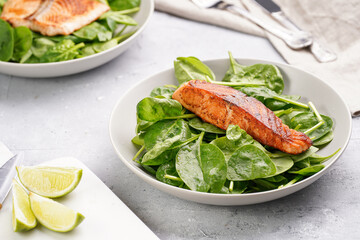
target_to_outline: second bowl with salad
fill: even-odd
[[[30,4],[23,0],[0,1],[1,16],[0,23],[0,73],[24,77],[57,77],[82,72],[99,66],[118,56],[131,47],[146,26],[154,10],[154,0],[137,0],[133,1],[127,0],[104,0],[96,2],[95,0],[85,0],[69,1],[65,0],[51,1],[30,1],[32,5],[26,6],[29,16],[12,14],[13,10],[21,9],[22,4]],[[56,27],[51,27],[51,25],[60,19]],[[96,10],[94,6],[100,6],[103,10]],[[71,28],[75,29],[70,34],[67,30]],[[80,11],[82,7],[84,11]],[[62,35],[57,33],[67,34]]]

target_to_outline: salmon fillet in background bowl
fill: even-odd
[[[92,55],[76,59],[61,62],[39,63],[34,63],[28,64],[0,61],[0,73],[29,78],[43,78],[65,76],[85,71],[99,66],[111,60],[120,55],[129,48],[130,48],[137,38],[145,28],[154,10],[154,0],[142,0],[139,11],[132,15],[133,19],[139,24],[136,27],[136,32],[128,38],[114,47],[99,53]],[[68,4],[64,7],[61,0],[53,1],[53,4],[46,4],[47,1],[40,1],[37,5],[37,1],[22,1],[27,4],[26,11],[16,15],[12,14],[7,15],[8,20],[2,15],[3,19],[7,20],[15,26],[26,26],[34,30],[41,31],[47,35],[55,35],[61,32],[66,33],[79,29],[84,24],[91,21],[91,19],[96,20],[101,13],[107,11],[103,4],[99,5],[101,7],[96,9],[91,5],[82,11],[88,11],[92,17],[82,15],[81,10],[76,17],[72,17],[79,23],[73,24],[69,22],[64,23],[55,28],[49,23],[52,21],[57,21],[50,10],[52,9],[56,12],[60,8],[66,9],[63,12],[68,15],[72,12],[71,8],[76,8],[75,1],[62,0]],[[129,26],[123,33],[134,31],[135,28],[129,29]],[[91,2],[88,0],[79,0],[78,2]],[[17,0],[13,2],[21,2],[21,0]],[[53,19],[50,21],[47,19]]]
[[[105,4],[92,0],[55,0],[53,1],[49,0],[45,1],[39,0],[8,0],[5,4],[1,14],[1,18],[11,23],[13,27],[25,26],[36,32],[38,32],[45,36],[68,35],[98,19],[102,14],[108,11],[111,8]]]

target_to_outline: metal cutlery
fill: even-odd
[[[16,175],[16,171],[15,167],[18,163],[21,155],[15,155],[6,162],[0,169],[0,209],[1,209],[6,197],[8,194],[11,188],[13,179]]]
[[[284,14],[279,6],[271,0],[253,0],[259,5],[269,14],[281,24],[288,29],[295,32],[304,32],[298,27]],[[323,63],[328,62],[334,61],[337,57],[336,54],[331,51],[332,50],[327,49],[317,41],[313,39],[313,41],[311,45],[310,46],[310,50],[311,52],[318,61]]]
[[[309,33],[301,31],[290,31],[286,29],[282,28],[278,28],[271,25],[265,22],[254,16],[250,13],[244,8],[236,6],[232,4],[227,3],[221,0],[192,0],[193,3],[199,7],[204,8],[214,8],[229,11],[233,13],[238,14],[250,20],[281,39],[290,47],[294,49],[300,49],[312,45],[312,37]]]

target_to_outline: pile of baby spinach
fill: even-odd
[[[162,182],[182,188],[203,192],[237,194],[264,191],[286,187],[318,172],[324,168],[323,162],[335,155],[337,151],[329,156],[320,156],[316,152],[322,147],[333,139],[333,122],[330,117],[320,114],[312,103],[305,104],[298,101],[300,96],[282,95],[285,83],[277,66],[266,64],[257,64],[250,66],[244,66],[237,63],[230,53],[230,67],[222,81],[216,81],[215,75],[210,68],[194,57],[179,57],[174,63],[175,75],[180,85],[194,79],[198,79],[235,88],[261,101],[269,108],[291,128],[305,133],[312,139],[314,144],[306,151],[298,155],[291,155],[261,144],[254,139],[238,126],[230,125],[225,131],[203,121],[194,114],[185,109],[178,101],[172,99],[172,95],[178,86],[171,85],[161,86],[152,90],[149,97],[142,99],[137,105],[137,118],[136,135],[131,141],[140,147],[133,160],[137,161],[143,168]]]
[[[0,61],[6,61],[21,63],[44,63],[65,61],[88,56],[107,50],[114,47],[134,34],[136,30],[124,34],[125,29],[129,26],[136,26],[137,22],[129,15],[139,11],[140,0],[101,0],[101,2],[110,6],[111,10],[103,14],[99,19],[67,36],[57,36],[49,37],[33,32],[28,28],[24,26],[14,28],[4,20],[0,19]],[[0,0],[0,13],[5,1],[6,0]]]

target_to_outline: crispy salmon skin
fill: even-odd
[[[11,23],[14,27],[23,26],[28,26],[31,30],[39,32],[43,35],[49,36],[62,35],[68,35],[88,24],[94,21],[104,13],[110,9],[107,5],[94,0],[9,0],[5,3],[1,17],[1,18]]]
[[[304,133],[291,129],[280,120],[274,113],[258,100],[230,87],[215,84],[200,80],[191,80],[178,88],[173,95],[172,98],[180,102],[185,108],[194,113],[202,119],[222,129],[226,130],[230,124],[237,125],[243,129],[255,139],[261,143],[275,148],[287,153],[294,154],[299,154],[307,150],[312,144],[310,138]]]

